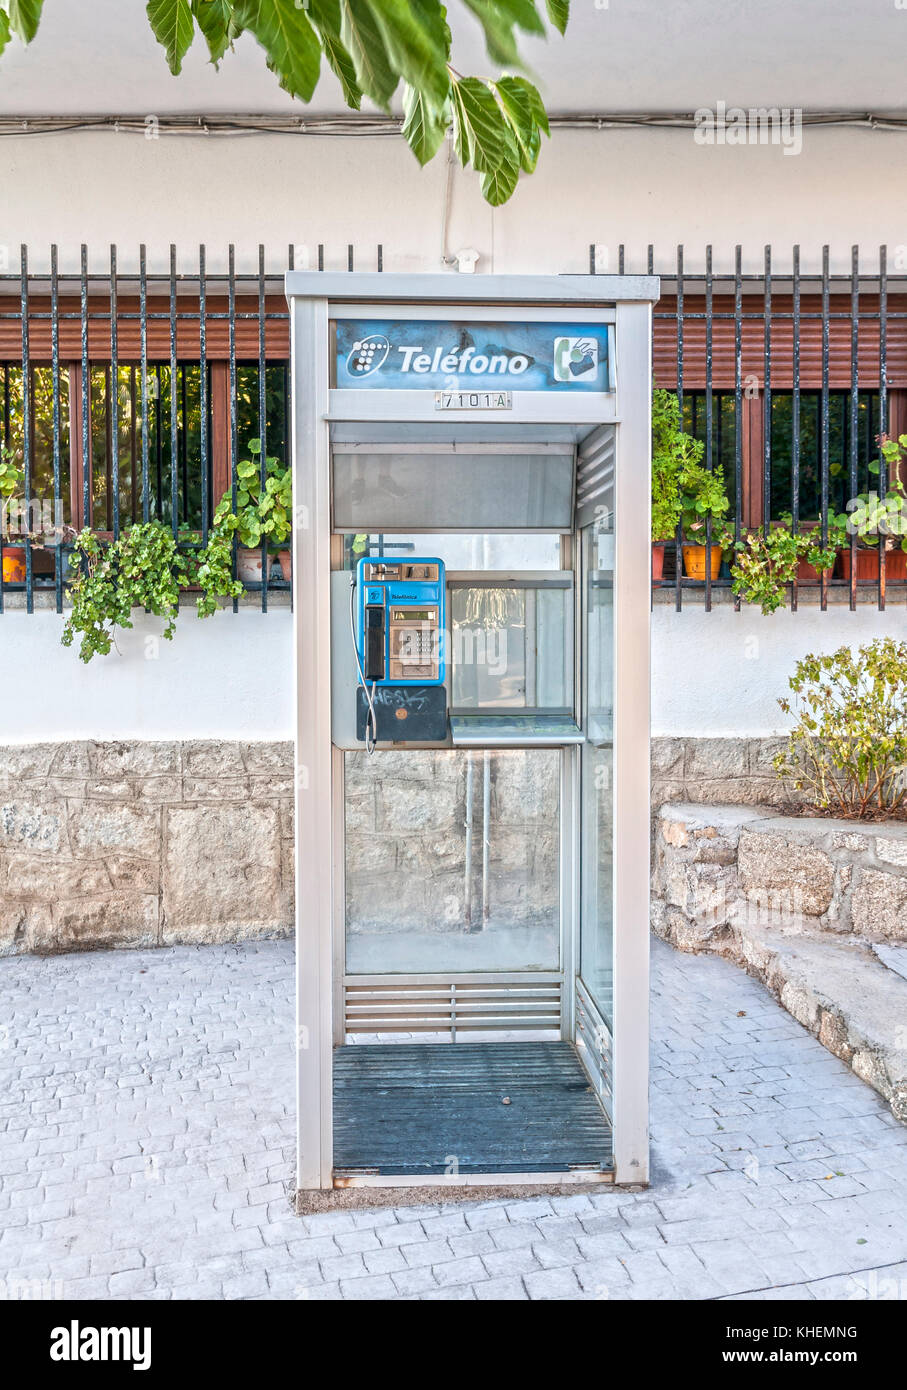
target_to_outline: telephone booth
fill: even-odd
[[[296,642],[296,860],[298,1008],[298,1187],[647,1182],[651,317],[659,281],[651,277],[555,277],[293,273],[286,278],[292,325],[295,519],[293,575]]]

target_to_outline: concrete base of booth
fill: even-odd
[[[341,1046],[334,1052],[334,1182],[448,1179],[453,1182],[485,1175],[565,1175],[608,1180],[612,1166],[611,1129],[572,1045],[566,1042],[494,1042],[458,1044],[378,1044]]]

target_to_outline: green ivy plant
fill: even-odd
[[[493,206],[508,201],[522,172],[531,173],[537,161],[542,135],[550,132],[539,90],[526,78],[512,73],[522,67],[516,33],[546,38],[549,24],[563,36],[569,18],[569,0],[464,0],[465,8],[482,28],[488,56],[494,67],[512,72],[496,79],[461,75],[452,61],[452,36],[442,0],[230,0],[147,0],[145,14],[175,76],[198,33],[202,36],[216,68],[243,32],[249,32],[263,51],[265,62],[285,91],[305,104],[313,98],[324,61],[339,82],[346,106],[358,111],[365,96],[381,110],[390,113],[394,95],[400,88],[404,119],[401,133],[422,166],[434,158],[452,125],[456,153],[464,167],[471,165],[480,176],[483,195]],[[0,0],[0,54],[15,33],[26,44],[36,37],[44,0]]]
[[[786,747],[773,758],[776,774],[795,790],[804,791],[814,806],[854,818],[900,811],[907,802],[907,643],[881,637],[854,652],[846,646],[829,655],[809,655],[798,662],[789,683],[794,699],[782,698],[778,702],[784,713],[797,715],[797,723],[788,738]]]
[[[795,577],[799,561],[806,553],[809,543],[808,537],[794,533],[787,527],[773,527],[766,536],[760,529],[751,531],[737,543],[731,571],[733,592],[748,603],[757,604],[766,615],[775,611],[784,604],[787,586]]]
[[[252,457],[238,462],[237,470],[236,534],[240,545],[249,549],[257,549],[266,542],[273,551],[289,538],[292,528],[292,472],[274,457],[267,457],[265,463],[265,481],[262,487],[261,452],[261,440],[254,439],[249,442],[248,449]],[[232,494],[225,494],[215,513],[215,524],[224,506],[232,512]]]
[[[691,454],[678,469],[678,483],[680,506],[680,518],[684,542],[704,546],[710,533],[712,544],[727,548],[731,540],[731,532],[725,518],[730,506],[720,468],[710,472]]]
[[[62,645],[69,646],[80,636],[79,657],[86,664],[97,654],[108,654],[115,643],[115,629],[132,627],[132,610],[139,607],[165,619],[163,638],[172,640],[179,604],[180,589],[192,582],[191,561],[182,553],[170,529],[157,521],[131,526],[114,542],[104,542],[86,528],[75,537],[70,564],[74,572],[68,584],[73,607],[62,632]]]
[[[24,470],[17,464],[14,454],[5,446],[0,446],[0,497],[4,502],[22,492],[24,485]]]

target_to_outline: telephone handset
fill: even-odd
[[[359,681],[358,703],[365,717],[364,737],[369,753],[379,738],[379,722],[386,726],[380,737],[396,742],[411,740],[438,740],[446,737],[446,711],[444,643],[446,612],[445,566],[438,557],[393,560],[367,556],[359,561],[351,583],[350,619]]]

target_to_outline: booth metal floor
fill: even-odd
[[[611,1168],[611,1129],[572,1045],[567,1042],[496,1042],[459,1044],[374,1044],[341,1046],[334,1051],[334,1171],[389,1175],[566,1172],[579,1168]]]

